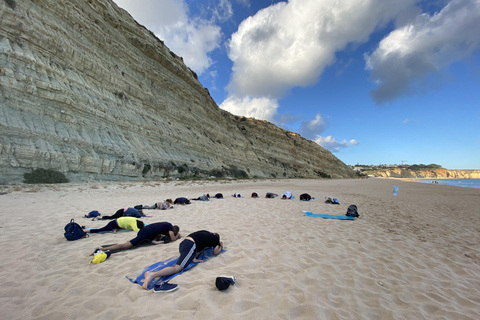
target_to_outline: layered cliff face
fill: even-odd
[[[117,180],[186,175],[201,175],[246,173],[251,177],[316,177],[329,175],[335,178],[354,177],[353,171],[330,153],[313,142],[279,128],[267,122],[236,117],[218,107],[192,71],[152,33],[134,21],[128,13],[109,0],[34,0],[28,1],[0,0],[0,153],[1,183],[21,181],[24,173],[36,168],[54,169],[63,172],[73,181],[96,180]]]
[[[444,169],[426,170],[414,171],[398,168],[393,169],[388,169],[369,172],[370,171],[365,171],[366,174],[373,175],[379,177],[408,178],[429,179],[480,179],[480,170],[452,170]]]

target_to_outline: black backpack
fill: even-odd
[[[80,239],[84,237],[88,237],[88,234],[82,229],[80,225],[75,222],[74,223],[74,219],[71,219],[70,223],[69,223],[64,227],[65,231],[64,235],[65,237],[68,241],[72,241]]]
[[[357,209],[357,206],[355,205],[350,205],[347,210],[346,216],[356,217],[360,217],[359,216]]]

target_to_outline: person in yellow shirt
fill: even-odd
[[[103,232],[112,231],[115,233],[120,229],[131,229],[134,231],[138,231],[144,227],[144,222],[134,217],[130,217],[126,216],[128,217],[121,217],[111,221],[105,226],[103,228],[95,229],[85,230],[86,233],[96,233]]]

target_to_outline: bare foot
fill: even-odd
[[[142,286],[143,289],[148,290],[148,283],[151,281],[150,272],[148,271],[145,272],[145,277],[144,284]]]

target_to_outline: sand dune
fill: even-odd
[[[4,187],[8,194],[1,195],[1,224],[0,243],[3,249],[0,273],[2,283],[0,310],[3,319],[184,319],[382,319],[480,319],[480,224],[479,220],[480,190],[386,179],[362,180],[310,180],[202,181],[97,183]],[[89,266],[89,254],[96,246],[125,242],[135,237],[134,231],[114,234],[93,234],[88,238],[70,242],[63,237],[64,227],[73,217],[79,224],[89,227],[101,227],[107,222],[81,218],[90,211],[97,210],[104,214],[112,214],[119,208],[141,204],[150,205],[161,200],[183,196],[194,197],[222,192],[226,199],[206,202],[194,201],[191,205],[165,211],[149,210],[145,222],[167,221],[180,226],[183,235],[202,229],[218,232],[225,244],[226,252],[174,278],[171,282],[179,284],[179,289],[173,292],[156,294],[128,281],[125,276],[138,276],[146,266],[177,255],[179,242],[154,246],[143,246],[114,254],[104,263]],[[349,204],[357,204],[361,216],[356,222],[306,217],[301,210],[344,216]],[[238,282],[226,291],[218,291],[213,283],[219,275],[235,275]],[[282,193],[290,190],[297,198],[292,200],[264,199],[265,192]],[[297,200],[304,191],[322,200],[304,203]],[[324,204],[324,196],[335,196],[341,205]],[[231,198],[234,192],[243,193],[244,199]],[[392,196],[393,186],[400,186],[398,196]],[[260,194],[260,199],[249,198],[254,191]]]

